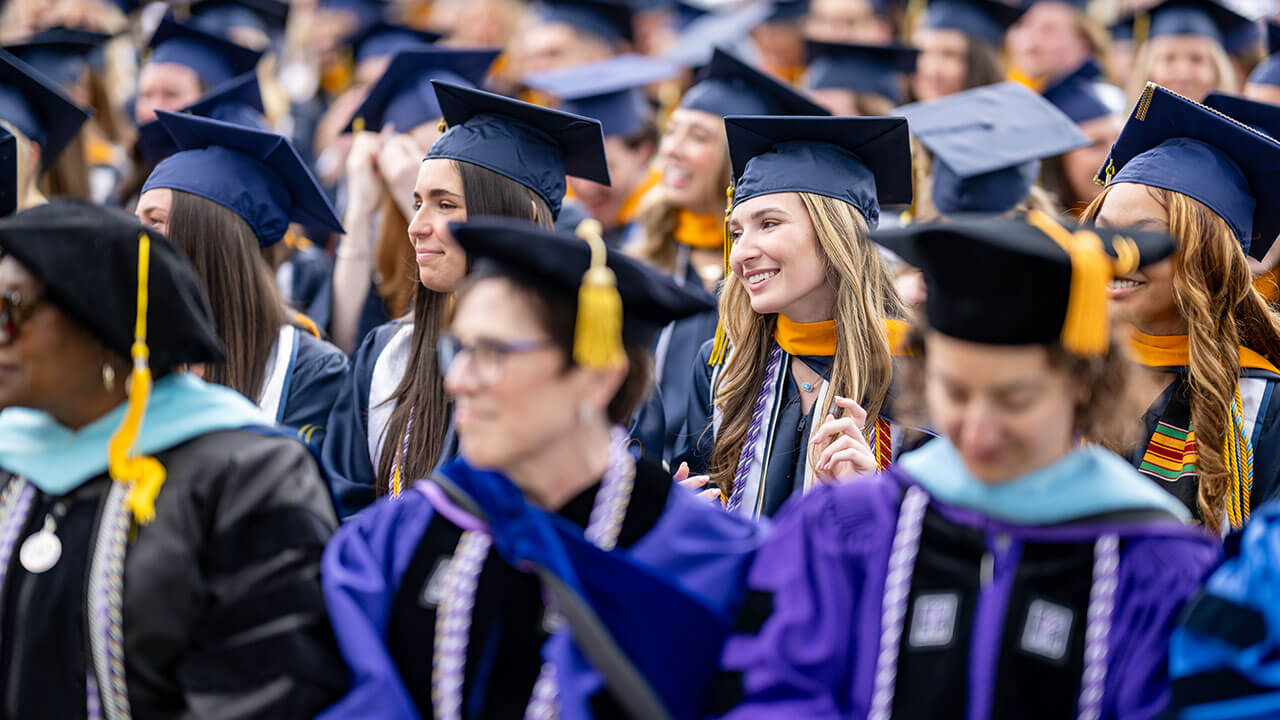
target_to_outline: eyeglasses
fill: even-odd
[[[15,341],[23,324],[28,321],[36,308],[44,301],[40,298],[26,300],[17,290],[4,293],[0,293],[0,344],[8,344]]]
[[[513,354],[529,352],[552,346],[551,340],[516,340],[504,342],[489,340],[481,340],[472,345],[465,344],[455,335],[443,335],[437,341],[438,360],[443,374],[448,374],[455,363],[466,355],[470,361],[470,369],[473,381],[485,386],[493,385],[501,381],[505,375],[508,358]]]

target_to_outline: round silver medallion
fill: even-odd
[[[19,559],[22,565],[29,573],[40,574],[49,570],[58,562],[61,552],[61,542],[54,533],[46,530],[42,530],[27,538],[23,543],[20,549]]]

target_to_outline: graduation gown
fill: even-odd
[[[332,261],[323,249],[313,246],[298,248],[276,269],[276,281],[281,294],[288,304],[296,310],[304,312],[312,307],[323,287],[330,282],[333,265]]]
[[[442,579],[464,531],[455,514],[438,511],[420,485],[395,501],[385,500],[343,526],[326,552],[324,563],[325,594],[338,642],[352,670],[353,690],[323,717],[432,718],[432,657]],[[548,642],[556,626],[548,619],[539,580],[510,566],[498,549],[491,548],[483,561],[475,589],[463,677],[461,717],[472,718],[522,718],[544,659],[556,663],[562,698],[579,696],[595,717],[618,717],[620,711],[609,691],[583,679]],[[751,522],[725,514],[672,483],[668,474],[656,464],[640,459],[614,551],[674,579],[678,586],[726,621],[738,606],[746,562],[760,538],[760,529]],[[578,529],[587,526],[601,483],[595,483],[567,503],[557,514]],[[663,629],[658,619],[634,629],[650,635]],[[675,669],[681,662],[669,658],[669,644],[660,644]]]
[[[808,460],[808,436],[822,421],[816,415],[822,409],[816,400],[808,413],[802,411],[800,390],[785,363],[777,384],[777,402],[762,434],[767,438],[764,454],[765,466],[758,491],[753,488],[741,507],[742,511],[757,517],[772,517],[790,497],[803,491]],[[693,369],[693,385],[688,401],[686,442],[677,453],[676,462],[687,461],[694,473],[705,473],[710,467],[715,438],[714,382],[719,369],[708,365],[714,341],[707,341],[700,350]],[[833,358],[820,356],[794,356],[791,360],[803,362],[825,380],[830,381]],[[907,436],[901,426],[890,423],[892,457],[896,458],[902,451]],[[887,409],[881,416],[889,417]]]
[[[271,352],[263,385],[257,405],[277,423],[294,430],[310,446],[317,448],[322,446],[329,415],[349,371],[348,357],[335,346],[295,326],[287,325],[282,327]]]
[[[342,517],[348,517],[372,503],[375,498],[375,477],[391,414],[395,407],[392,397],[407,369],[412,349],[413,322],[407,316],[378,327],[367,335],[351,359],[351,368],[333,404],[327,423],[327,433],[322,452]],[[664,431],[662,398],[654,394],[641,406],[633,420],[631,433],[637,453],[658,459]],[[445,451],[440,462],[450,460],[457,454],[457,444],[451,426],[442,430],[446,433]]]
[[[969,475],[953,445],[941,437],[908,455],[887,472],[850,483],[818,488],[786,511],[749,572],[752,595],[725,650],[723,687],[727,710],[739,697],[743,702],[725,716],[737,720],[749,718],[1152,718],[1168,703],[1168,639],[1179,610],[1218,558],[1217,544],[1199,529],[1183,526],[1186,511],[1100,447],[1079,449],[1047,467],[1001,485],[987,486]]]
[[[154,520],[129,529],[124,487],[101,469],[66,492],[44,492],[6,461],[0,469],[0,573],[0,717],[10,720],[87,718],[89,705],[102,709],[92,717],[114,718],[113,688],[123,691],[133,718],[219,717],[256,718],[309,718],[344,692],[347,678],[327,623],[320,587],[319,560],[337,522],[318,461],[302,444],[288,437],[226,427],[197,433],[161,450],[148,449],[166,468],[166,479],[156,499]],[[164,415],[153,406],[165,402],[162,384],[175,379],[190,386],[194,379],[169,377],[157,383],[139,442],[147,447],[148,423],[213,427],[233,425],[247,420],[216,421],[222,409],[215,403]],[[61,544],[61,557],[44,573],[29,572],[23,559],[24,541],[51,523]],[[109,592],[112,539],[125,538],[122,597]],[[108,610],[119,597],[120,645],[112,643]],[[56,441],[50,463],[81,468],[75,457],[60,455]],[[101,443],[119,421],[119,412],[102,422]],[[239,394],[217,387],[251,409]]]
[[[697,369],[695,365],[699,350],[706,341],[713,340],[718,320],[718,312],[710,311],[675,322],[663,329],[655,343],[655,372],[658,390],[662,397],[666,430],[662,457],[670,461],[679,449],[695,441],[703,425],[689,426],[695,428],[692,434],[686,428],[686,420],[689,410],[691,397],[695,392]],[[704,292],[701,279],[688,260],[688,248],[682,245],[676,276],[684,287]]]
[[[1167,368],[1174,380],[1143,414],[1141,439],[1127,456],[1131,464],[1154,482],[1178,498],[1197,520],[1201,520],[1198,502],[1198,476],[1194,462],[1194,434],[1188,443],[1190,390],[1186,367]],[[1253,481],[1248,504],[1250,510],[1280,495],[1280,393],[1275,392],[1280,376],[1268,370],[1244,368],[1241,372],[1239,386],[1241,394],[1243,426],[1253,452]],[[1224,531],[1231,529],[1231,523],[1223,522]]]

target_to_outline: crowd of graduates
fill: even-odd
[[[1280,717],[1280,253],[1280,6],[1266,0],[159,0],[0,0],[0,720],[174,718],[966,718],[1197,719]]]

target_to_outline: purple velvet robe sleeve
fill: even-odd
[[[747,583],[752,590],[773,594],[772,612],[756,634],[732,636],[726,644],[722,663],[725,669],[742,673],[743,702],[725,717],[737,720],[760,718],[836,718],[865,716],[870,703],[872,677],[880,632],[881,598],[899,501],[898,485],[878,476],[838,487],[820,487],[787,508],[751,567]]]
[[[673,484],[658,524],[628,550],[631,558],[671,579],[682,590],[698,599],[729,627],[744,595],[747,569],[765,534],[765,527],[744,517],[730,514],[693,496],[688,490]],[[555,664],[561,691],[562,719],[567,720],[586,720],[591,717],[589,706],[592,697],[603,689],[603,679],[573,645],[569,633],[561,632],[551,638],[543,650],[544,657]],[[705,677],[684,677],[681,681],[691,687],[710,687],[716,670],[714,660],[705,667]],[[679,638],[671,637],[662,641],[674,647],[679,647]],[[661,634],[661,621],[656,621],[655,633]]]
[[[319,720],[359,717],[416,720],[419,716],[387,649],[385,640],[391,607],[403,576],[434,513],[428,501],[419,492],[407,492],[396,500],[384,499],[340,528],[327,547],[322,560],[322,587],[327,608],[340,651],[351,673],[351,690],[344,698],[319,716]]]
[[[1131,539],[1122,554],[1117,590],[1118,602],[1114,609],[1110,637],[1108,671],[1102,717],[1118,720],[1144,720],[1157,716],[1171,700],[1168,664],[1170,635],[1183,604],[1199,587],[1219,559],[1219,547],[1207,537],[1167,537]]]

